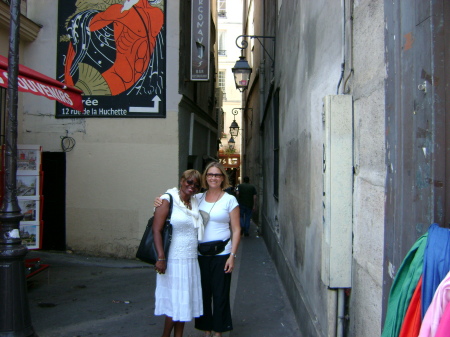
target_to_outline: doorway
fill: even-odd
[[[66,180],[66,152],[42,152],[43,186],[43,212],[42,217],[43,221],[42,244],[42,249],[47,250],[55,250],[62,251],[66,250],[66,233],[65,210]]]

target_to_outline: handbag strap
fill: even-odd
[[[219,194],[219,196],[216,201],[215,201],[213,205],[210,209],[208,213],[209,216],[210,214],[212,210],[212,209],[220,198],[222,194]],[[204,193],[199,205],[199,207],[202,202],[204,198],[205,199],[206,199],[206,195],[207,191]]]
[[[173,207],[173,198],[171,194],[169,193],[163,193],[166,194],[169,196],[170,202],[169,213],[167,217],[167,221],[168,219],[170,223]]]

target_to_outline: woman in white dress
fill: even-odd
[[[162,197],[162,206],[155,209],[153,228],[155,245],[158,253],[158,260],[155,265],[157,276],[155,295],[155,315],[166,315],[162,337],[169,337],[174,329],[174,337],[182,337],[185,323],[203,314],[203,308],[200,273],[197,255],[198,235],[203,234],[202,227],[202,221],[199,213],[197,200],[192,196],[199,191],[201,178],[200,173],[195,170],[186,170],[180,180],[180,188],[169,189]],[[171,194],[173,198],[173,208],[171,222],[173,229],[171,246],[166,257],[162,247],[162,239],[161,234],[163,226],[169,212],[169,197],[167,193]]]
[[[215,241],[222,241],[223,251],[212,254],[199,254],[198,259],[200,264],[203,305],[203,315],[195,319],[195,328],[204,331],[204,337],[221,337],[223,332],[231,331],[233,329],[229,296],[231,281],[231,277],[240,240],[240,214],[238,202],[235,197],[223,191],[229,186],[229,180],[224,166],[217,162],[211,162],[206,168],[202,177],[202,185],[208,190],[195,196],[199,209],[209,214],[209,221],[205,224],[204,233],[201,225],[199,233],[199,244]],[[154,206],[158,208],[161,204],[161,197],[157,197],[154,202]]]

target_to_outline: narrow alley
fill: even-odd
[[[26,258],[40,258],[43,263],[51,264],[49,268],[28,281],[28,295],[32,322],[36,333],[41,337],[107,336],[122,337],[160,336],[163,328],[163,317],[153,315],[154,305],[155,274],[151,266],[135,260],[99,258],[57,252],[39,251],[30,251]],[[242,239],[238,257],[238,264],[233,276],[231,294],[234,330],[223,336],[246,337],[301,336],[291,307],[274,265],[265,246],[263,238],[257,235],[256,227],[252,224],[252,234]],[[203,336],[200,331],[195,330],[193,322],[186,324],[184,335],[188,337]]]

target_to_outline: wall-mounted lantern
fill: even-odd
[[[252,68],[249,65],[245,57],[246,56],[240,56],[239,60],[237,61],[235,65],[232,69],[234,76],[236,88],[241,92],[245,91],[248,87],[250,82],[250,76],[252,72]],[[268,55],[272,62],[272,70],[274,65],[274,60],[267,51],[264,46],[259,39],[262,38],[271,38],[275,42],[275,36],[265,36],[245,35],[241,35],[236,38],[236,46],[242,50],[246,49],[248,46],[248,42],[244,38],[248,37],[252,39],[255,38],[259,41],[265,53]],[[238,39],[243,38],[239,46]]]
[[[233,137],[233,136],[229,139],[228,143],[229,149],[232,150],[235,148],[235,141]]]

